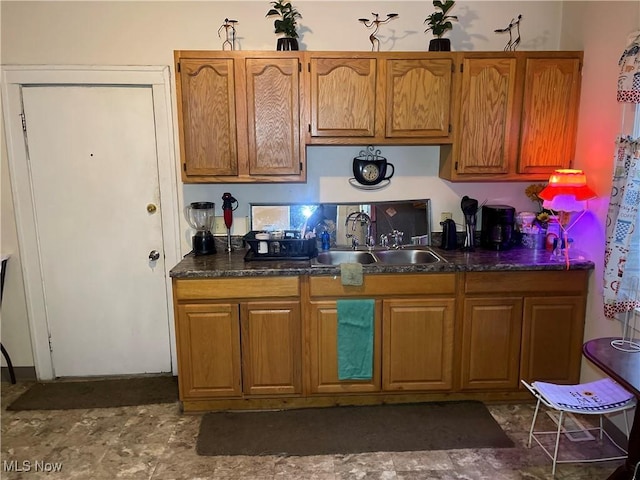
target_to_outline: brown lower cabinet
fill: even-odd
[[[555,271],[519,272],[474,272],[466,273],[462,341],[462,374],[461,388],[465,390],[485,390],[522,389],[520,378],[529,382],[538,380],[567,384],[578,383],[579,379],[584,327],[586,295],[588,286],[588,271]]]
[[[528,381],[543,380],[555,383],[572,384],[578,383],[581,360],[581,355],[576,354],[582,350],[585,312],[585,298],[581,295],[569,295],[567,296],[537,296],[524,298],[522,349],[521,350],[520,377]]]
[[[299,277],[281,277],[269,279],[247,278],[173,280],[174,295],[178,366],[179,394],[185,410],[204,410],[214,408],[207,402],[218,399],[241,401],[247,398],[259,398],[285,396],[299,396],[302,392],[302,355],[300,289]]]
[[[477,298],[465,299],[463,316],[461,386],[462,390],[509,389],[518,389],[519,364],[522,324],[522,297],[500,297],[490,298]]]
[[[245,302],[240,304],[241,318],[241,335],[243,392],[248,395],[276,395],[301,393],[301,334],[300,301]]]
[[[176,333],[179,356],[178,361],[180,398],[205,398],[227,396],[238,397],[242,394],[239,310],[236,304],[186,304],[176,306]]]
[[[449,390],[453,388],[453,363],[455,298],[424,298],[422,299],[392,299],[383,301],[383,326],[382,385],[384,391],[416,391]]]
[[[180,397],[185,412],[235,408],[280,408],[451,399],[521,399],[531,397],[520,387],[520,379],[575,383],[579,381],[588,271],[530,271],[380,274],[365,275],[363,286],[342,286],[340,277],[322,276],[198,279],[173,279]],[[375,298],[373,377],[369,380],[339,380],[337,357],[337,300],[344,298]]]
[[[373,376],[371,380],[338,380],[338,352],[337,348],[338,328],[337,303],[334,299],[323,301],[310,301],[309,306],[309,327],[308,331],[309,345],[309,359],[310,393],[322,393],[326,394],[343,393],[364,393],[379,392],[381,388],[380,375],[381,341],[381,320],[380,315],[381,301],[376,301],[374,332]]]

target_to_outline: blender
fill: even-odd
[[[216,253],[214,237],[211,231],[213,229],[215,220],[215,204],[211,202],[194,202],[186,207],[187,215],[186,215],[188,222],[192,228],[196,229],[196,233],[192,238],[192,247],[195,255],[206,255]]]
[[[238,203],[236,199],[229,193],[225,192],[222,197],[223,203],[222,207],[225,225],[227,229],[227,243],[226,252],[232,252],[231,239],[231,229],[233,221],[233,211],[238,207]]]

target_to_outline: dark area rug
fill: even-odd
[[[64,381],[42,382],[36,383],[10,405],[6,410],[56,410],[102,408],[178,402],[178,390],[177,377],[169,376],[151,376],[149,377],[134,377],[123,379],[117,379],[82,381]]]
[[[214,412],[205,414],[202,419],[196,447],[198,455],[277,455],[298,456],[388,451],[393,452],[469,448],[510,448],[514,445],[481,402],[466,401],[462,402],[440,402],[413,404],[322,408],[261,412]]]

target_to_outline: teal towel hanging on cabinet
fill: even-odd
[[[371,379],[373,374],[374,307],[376,302],[372,299],[346,299],[337,301],[338,330],[337,337],[338,363],[338,380],[362,380]]]

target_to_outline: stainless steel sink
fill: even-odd
[[[402,249],[397,250],[386,250],[374,252],[380,263],[400,265],[413,264],[422,264],[433,263],[441,261],[440,257],[430,250]]]
[[[425,247],[417,248],[409,248],[404,249],[392,250],[375,250],[371,251],[355,250],[333,250],[320,252],[316,258],[312,263],[312,266],[334,266],[343,263],[377,264],[396,265],[429,264],[445,261],[431,250]]]
[[[324,251],[319,253],[316,259],[319,264],[324,265],[338,265],[342,263],[354,263],[369,264],[376,263],[376,257],[371,253],[367,251],[341,250],[331,250],[329,251]]]

